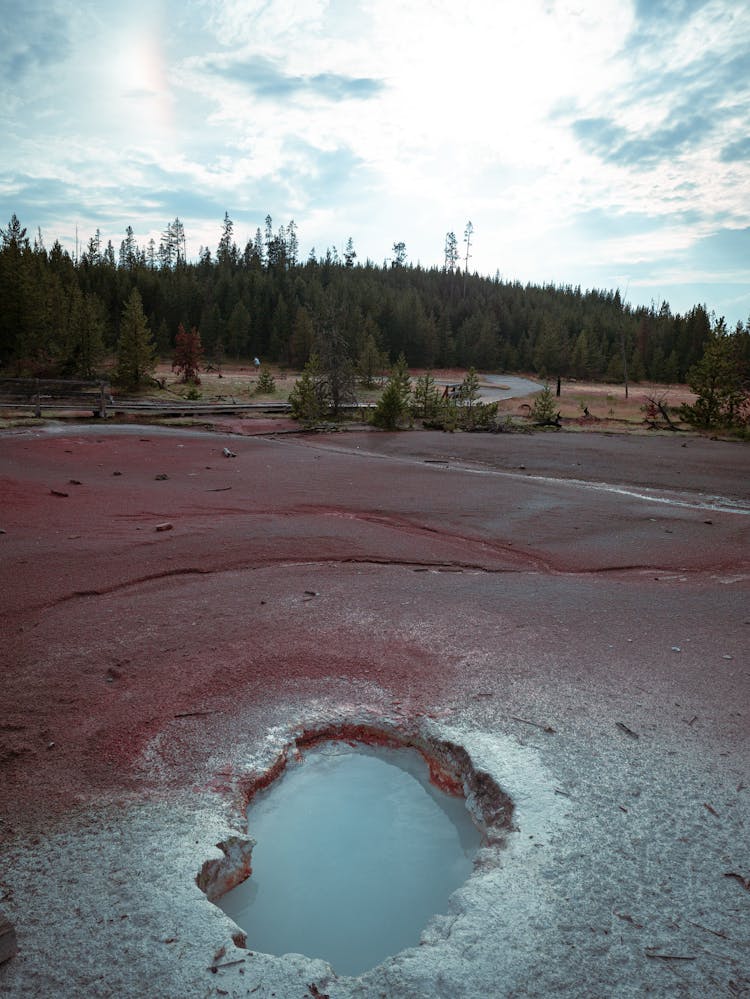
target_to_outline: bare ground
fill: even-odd
[[[310,983],[331,995],[749,995],[750,890],[748,781],[750,452],[744,445],[695,438],[552,434],[488,436],[372,433],[244,438],[143,428],[72,428],[4,434],[0,443],[0,547],[5,580],[1,605],[0,827],[4,858],[0,906],[16,925],[21,952],[0,968],[0,994],[46,996],[311,995]],[[237,805],[242,783],[295,730],[339,718],[446,727],[492,759],[492,770],[517,803],[516,825],[501,872],[473,877],[448,923],[437,920],[418,950],[405,952],[361,980],[337,979],[320,962],[269,958],[234,949],[227,919],[198,892],[193,878],[219,838],[242,824]],[[222,945],[241,963],[217,976],[208,969]]]

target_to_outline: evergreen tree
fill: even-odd
[[[407,259],[406,246],[402,240],[394,243],[392,248],[393,256],[391,266],[394,267],[404,267]]]
[[[458,249],[457,238],[453,231],[446,233],[444,251],[444,270],[451,272],[455,271],[458,261]]]
[[[104,354],[102,305],[96,295],[90,293],[84,296],[77,285],[71,287],[68,320],[66,324],[67,332],[65,355],[62,361],[63,373],[89,379],[94,377],[96,369]]]
[[[372,333],[368,333],[357,358],[357,372],[362,385],[369,388],[374,385],[376,377],[380,375],[387,363],[387,359],[378,348],[375,338]]]
[[[558,424],[555,404],[555,400],[550,387],[548,383],[545,383],[542,390],[537,395],[535,399],[531,414],[533,422],[537,425],[541,426],[554,425]]]
[[[26,233],[26,228],[22,227],[17,217],[13,214],[6,229],[0,229],[2,248],[0,255],[0,366],[14,359],[19,360],[27,356],[33,342],[35,319],[39,312],[41,302],[40,290],[34,279],[33,256]]]
[[[411,383],[405,357],[401,354],[391,372],[389,379],[372,415],[372,423],[376,426],[388,430],[394,430],[409,418],[411,393]]]
[[[433,376],[429,371],[417,378],[413,392],[412,411],[413,415],[419,418],[428,420],[433,419],[440,408],[441,402],[440,395]]]
[[[317,355],[312,355],[306,364],[302,374],[295,384],[289,396],[289,401],[293,418],[306,423],[313,423],[321,418],[327,412],[330,401],[327,388],[327,381],[321,370]]]
[[[738,426],[747,420],[748,388],[745,382],[741,356],[741,340],[727,333],[723,318],[716,322],[701,360],[688,371],[688,384],[697,397],[695,404],[683,406],[681,412],[683,418],[699,427],[708,428],[724,426],[729,427]]]
[[[217,261],[220,266],[225,266],[234,263],[237,257],[237,249],[233,239],[233,232],[234,224],[226,211],[222,225],[222,233],[217,250]]]
[[[200,384],[199,370],[203,352],[199,331],[193,326],[188,334],[180,322],[175,341],[175,351],[171,369],[181,375],[181,381],[185,383],[191,382],[195,384]]]
[[[154,372],[156,364],[155,347],[152,335],[143,308],[142,300],[138,290],[134,287],[124,308],[120,328],[115,379],[119,384],[129,389],[139,389]]]
[[[356,402],[355,387],[355,370],[349,354],[348,344],[333,320],[329,319],[324,322],[317,336],[317,356],[327,387],[327,392],[333,416],[337,416],[342,406]]]
[[[290,344],[289,357],[290,364],[297,368],[304,366],[310,357],[313,347],[315,337],[313,320],[308,310],[303,306],[299,306],[296,312]]]
[[[255,391],[255,395],[270,395],[274,393],[276,389],[276,385],[275,380],[272,375],[267,369],[263,369],[260,374],[257,381]]]
[[[357,256],[351,235],[347,240],[344,252],[344,263],[347,268],[352,268]]]
[[[229,355],[235,358],[249,354],[250,350],[251,322],[250,314],[242,301],[238,301],[232,310],[226,325],[227,349]]]

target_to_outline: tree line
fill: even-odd
[[[244,360],[257,356],[298,370],[333,344],[362,368],[383,368],[403,353],[412,368],[474,367],[484,371],[505,370],[585,379],[682,382],[703,356],[719,325],[700,304],[684,314],[673,314],[666,302],[649,308],[628,306],[617,291],[587,290],[572,286],[536,285],[485,277],[468,271],[473,227],[469,221],[464,237],[466,253],[460,258],[454,233],[447,233],[444,266],[427,268],[409,263],[405,243],[396,241],[390,262],[359,262],[351,238],[340,254],[334,247],[301,261],[295,222],[274,228],[270,215],[243,248],[234,241],[234,224],[227,213],[220,227],[217,249],[201,248],[197,261],[186,260],[184,227],[178,218],[167,225],[160,241],[139,246],[130,225],[117,251],[96,232],[79,255],[71,256],[56,239],[49,250],[40,231],[32,241],[15,214],[0,234],[0,369],[5,374],[93,376],[117,350],[128,303],[136,290],[156,354],[171,358],[179,330],[199,330],[205,362],[219,366],[227,359]],[[747,338],[750,328],[749,324],[722,334]]]

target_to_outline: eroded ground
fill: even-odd
[[[2,709],[0,717],[0,905],[18,929],[19,955],[0,968],[0,994],[35,996],[452,996],[750,995],[750,847],[750,657],[750,448],[694,438],[554,434],[478,436],[426,433],[243,437],[131,428],[6,432],[0,441],[2,592]],[[194,877],[221,838],[241,832],[241,788],[298,729],[377,720],[463,740],[517,801],[516,823],[503,865],[472,878],[448,915],[429,926],[420,949],[404,952],[360,980],[336,978],[322,962],[250,954],[232,944],[232,924],[197,890]]]

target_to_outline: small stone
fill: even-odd
[[[163,481],[168,479],[169,478],[167,474],[163,473],[160,473],[155,476],[155,480],[158,481]]]
[[[69,484],[74,485],[80,485],[82,484],[80,480],[73,479],[69,479]]]
[[[155,530],[158,532],[162,532],[169,531],[173,529],[173,524],[170,522],[167,522],[156,525]]]
[[[733,656],[729,654],[725,654],[721,657],[725,660],[726,660],[730,661],[733,660]]]
[[[225,447],[224,447],[222,452],[225,457],[229,458],[233,458],[237,456],[236,453]]]
[[[118,470],[112,472],[113,476],[121,476],[123,473],[120,471],[116,471]]]
[[[52,489],[51,488],[50,493],[55,496],[68,498],[69,494],[68,493],[60,490]]]
[[[709,519],[705,520],[704,519],[704,524],[708,525],[712,525],[713,523],[713,521]]]
[[[681,652],[681,647],[677,646],[672,646],[670,650],[677,653]]]

